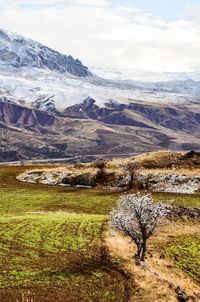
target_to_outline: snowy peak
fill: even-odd
[[[71,55],[67,56],[60,53],[52,49],[30,39],[25,38],[19,35],[11,33],[0,28],[0,65],[11,67],[19,68],[24,67],[30,67],[42,69],[47,69],[58,72],[63,73],[68,73],[78,77],[87,77],[91,74],[87,67],[82,64],[78,59],[74,59]]]

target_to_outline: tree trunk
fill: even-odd
[[[142,250],[140,260],[143,261],[145,261],[146,251],[146,241],[145,239],[143,243]]]
[[[127,189],[130,190],[133,188],[133,174],[130,172],[129,171],[130,175],[130,180],[128,184]]]
[[[141,257],[142,249],[142,245],[140,244],[138,245],[137,246],[137,251],[136,256],[140,261]]]

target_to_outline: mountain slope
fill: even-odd
[[[142,81],[107,80],[99,77],[89,71],[79,60],[75,60],[70,56],[63,55],[39,43],[15,34],[0,29],[0,161],[9,160],[39,158],[57,158],[91,155],[96,157],[100,155],[117,156],[131,155],[136,153],[169,148],[177,150],[200,149],[200,134],[199,79],[195,77],[191,80],[185,76],[178,80],[167,80],[163,82],[158,80],[153,83]]]
[[[94,157],[103,156],[129,156],[136,153],[161,149],[170,149],[181,150],[200,149],[200,120],[195,118],[200,114],[200,109],[197,105],[189,106],[185,109],[175,105],[162,105],[154,104],[153,106],[148,103],[140,102],[132,102],[130,105],[118,104],[111,102],[103,107],[96,106],[94,99],[87,98],[83,103],[67,108],[63,114],[56,112],[50,113],[18,105],[7,99],[0,102],[0,134],[1,138],[0,149],[0,161],[8,160],[27,159],[66,158],[77,156],[93,155]],[[179,119],[184,121],[184,124],[174,122]],[[162,119],[156,118],[162,115]]]
[[[75,60],[71,55],[67,56],[60,53],[52,49],[30,39],[25,38],[19,35],[11,33],[0,28],[0,60],[2,65],[10,66],[17,68],[26,67],[30,67],[44,69],[48,69],[52,71],[56,71],[62,73],[68,73],[78,77],[87,77],[91,74],[87,67],[82,64],[78,59]]]

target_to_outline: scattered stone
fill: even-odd
[[[173,218],[190,219],[200,219],[200,209],[198,208],[192,208],[180,206],[169,206],[169,211],[167,217],[169,218]]]
[[[189,298],[185,292],[185,290],[180,288],[180,287],[179,285],[176,289],[176,291],[178,299],[179,302],[185,302],[189,300]]]
[[[161,254],[159,258],[161,259],[165,259],[165,255],[163,254]]]

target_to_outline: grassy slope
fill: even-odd
[[[1,301],[16,301],[17,296],[20,300],[20,292],[26,293],[26,288],[31,288],[31,297],[36,301],[69,301],[117,301],[126,301],[126,293],[127,287],[126,280],[115,268],[111,269],[111,265],[104,255],[101,240],[102,227],[105,217],[98,215],[71,215],[51,214],[49,215],[33,215],[5,217],[0,219],[0,255],[1,259],[0,268],[1,273],[0,282],[0,295]],[[88,291],[88,284],[93,288]]]
[[[179,239],[171,244],[167,247],[167,252],[174,260],[178,268],[179,267],[180,268],[192,277],[195,281],[199,283],[200,281],[200,237],[198,236],[187,236],[184,238]]]
[[[23,169],[18,167],[8,168],[0,167],[0,196],[1,200],[0,209],[1,214],[0,223],[0,298],[1,302],[21,301],[23,295],[27,296],[35,302],[52,301],[106,301],[127,301],[129,294],[129,282],[117,266],[112,264],[106,252],[102,236],[104,223],[107,217],[106,215],[96,215],[92,213],[107,213],[115,198],[111,195],[106,198],[105,193],[97,192],[90,194],[85,190],[76,191],[64,188],[34,185],[21,183],[15,180],[15,175]],[[81,212],[86,214],[71,214],[60,212],[50,212],[45,214],[36,211],[55,211],[62,210],[69,212]],[[38,213],[30,213],[35,211]]]
[[[0,213],[4,214],[9,213],[22,213],[30,211],[40,211],[38,210],[56,211],[61,210],[79,213],[100,214],[107,214],[113,206],[119,194],[113,194],[111,192],[93,189],[89,190],[85,189],[81,189],[65,188],[57,186],[50,186],[37,184],[23,183],[15,180],[16,175],[26,169],[22,167],[0,167],[0,197],[3,201],[0,205]]]
[[[0,220],[0,239],[1,249],[0,253],[1,261],[0,269],[2,273],[0,281],[0,301],[16,301],[16,296],[20,302],[20,296],[30,288],[30,296],[36,301],[83,301],[126,301],[129,293],[129,283],[117,268],[112,265],[105,255],[104,244],[101,236],[104,222],[108,213],[113,207],[120,193],[115,193],[98,189],[87,190],[22,183],[15,180],[15,176],[23,171],[25,167],[0,167],[0,213],[3,215]],[[155,200],[160,201],[172,200],[174,204],[200,207],[200,199],[198,195],[167,194],[155,193]],[[30,214],[35,211],[52,211],[52,213],[43,215],[42,213]],[[72,214],[66,215],[55,211],[65,211]],[[92,289],[88,291],[88,283]]]

